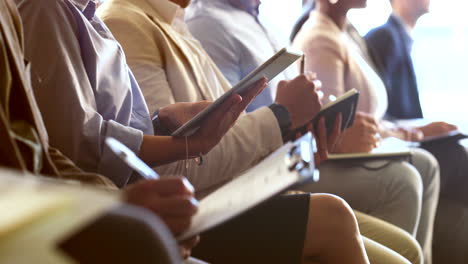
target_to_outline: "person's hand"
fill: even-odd
[[[318,125],[318,130],[314,129],[313,124],[309,123],[306,128],[307,132],[313,133],[316,140],[317,147],[317,151],[314,155],[314,161],[316,166],[328,159],[328,154],[334,152],[336,146],[341,136],[341,130],[342,116],[340,112],[336,118],[333,129],[331,135],[327,135],[327,131],[324,117],[320,118]],[[295,136],[296,139],[300,138],[303,134],[299,131]]]
[[[418,128],[423,134],[424,138],[428,137],[437,136],[441,136],[450,132],[458,129],[457,126],[444,122],[434,122],[427,125]]]
[[[200,241],[200,237],[198,236],[196,236],[192,238],[181,242],[179,242],[179,246],[181,255],[184,259],[186,259],[191,255],[191,251],[199,242]]]
[[[316,132],[315,129],[311,128],[313,132],[316,139],[317,147],[317,152],[314,156],[315,160],[315,164],[318,165],[324,161],[328,159],[328,154],[334,152],[337,144],[342,134],[341,132],[342,116],[339,112],[335,121],[333,130],[331,135],[327,135],[327,132],[325,122],[325,118],[323,117],[319,120],[318,129]]]
[[[241,97],[241,96],[235,94],[231,96],[220,106],[218,110],[210,114],[201,125],[200,127],[194,135],[188,137],[191,153],[202,154],[208,153],[212,148],[218,144],[221,139],[234,124],[240,115],[251,102],[266,86],[266,78],[262,78],[262,79],[253,84],[251,89]]]
[[[347,153],[370,152],[374,148],[378,146],[380,139],[377,121],[376,121],[374,117],[366,113],[361,112],[357,112],[355,118],[353,125],[344,131],[342,134],[341,140],[337,143],[335,149],[335,153]]]
[[[184,103],[177,103],[166,106],[161,108],[158,115],[162,126],[163,126],[171,133],[178,129],[181,126],[187,122],[200,112],[210,105],[213,102],[205,101],[199,101],[201,102],[188,103],[182,102]],[[158,131],[155,132],[158,133]]]
[[[276,98],[276,103],[286,107],[290,115],[292,125],[291,126],[291,130],[295,130],[305,125],[312,120],[321,109],[321,104],[317,92],[320,88],[314,74],[306,74],[304,75],[300,75],[294,79],[289,81],[282,81],[278,84]]]
[[[393,136],[402,140],[413,142],[415,142],[419,141],[423,139],[424,135],[421,130],[417,128],[407,127],[403,127],[399,126],[401,127],[396,127],[393,132],[390,132],[389,135]]]
[[[128,203],[148,209],[160,217],[165,223],[175,236],[179,235],[185,231],[190,227],[192,217],[197,211],[198,207],[198,203],[194,196],[194,189],[187,179],[180,177],[167,177],[156,180],[144,180],[128,186],[124,191],[125,199]]]

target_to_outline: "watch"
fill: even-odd
[[[282,105],[274,103],[269,106],[276,118],[282,134],[283,141],[288,141],[290,133],[290,128],[292,124],[289,111],[288,112],[287,108]]]
[[[152,121],[154,132],[155,135],[166,136],[172,135],[171,134],[171,133],[166,127],[161,124],[159,117],[159,110],[160,109],[156,110],[153,116]]]

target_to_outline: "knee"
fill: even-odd
[[[423,149],[414,149],[412,157],[412,163],[421,174],[423,181],[426,180],[429,182],[439,181],[440,175],[439,177],[440,169],[439,164],[436,158],[429,152]]]
[[[407,198],[412,198],[416,200],[420,200],[424,189],[423,184],[422,176],[421,175],[416,168],[408,163],[404,162],[398,169],[396,174],[393,176],[397,186],[398,186],[406,192],[406,194],[412,196]]]
[[[339,197],[334,195],[328,194],[315,194],[311,196],[311,205],[310,212],[315,212],[311,219],[313,223],[315,220],[317,224],[324,230],[334,230],[334,232],[343,234],[346,233],[359,234],[359,230],[356,218],[353,211],[346,201]]]
[[[426,150],[420,149],[414,149],[413,154],[412,163],[421,175],[425,191],[429,191],[438,192],[440,185],[440,170],[438,162],[434,156]]]

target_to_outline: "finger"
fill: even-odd
[[[199,243],[200,239],[199,235],[194,237],[188,240],[182,241],[184,242],[179,243],[181,250],[181,254],[185,260],[186,259],[191,255],[192,248],[193,248]]]
[[[366,113],[362,113],[361,116],[361,118],[367,122],[372,124],[373,125],[378,126],[377,120],[371,115]]]
[[[166,177],[155,180],[148,180],[140,181],[134,184],[129,186],[125,193],[135,196],[145,194],[156,194],[163,197],[165,196],[178,195],[193,195],[195,190],[189,181],[184,177],[176,176],[171,177]]]
[[[342,114],[340,113],[339,112],[336,118],[332,132],[332,134],[327,138],[329,138],[328,143],[328,151],[332,153],[338,140],[341,136],[342,129],[341,124],[342,126]]]
[[[195,103],[194,103],[191,108],[191,115],[193,116],[198,113],[205,109],[206,108],[213,103],[210,101],[200,101]]]
[[[144,206],[148,209],[161,216],[174,217],[188,217],[192,216],[197,212],[198,208],[198,201],[194,197],[190,196],[174,196],[172,197],[167,197],[163,198],[159,197],[155,197],[154,199],[148,199],[147,204]]]
[[[413,129],[413,132],[410,140],[416,142],[421,141],[424,137],[424,133],[420,130],[416,128],[417,129]]]
[[[204,123],[207,122],[215,122],[222,123],[219,121],[229,118],[230,123],[232,123],[237,119],[238,115],[234,113],[236,113],[239,112],[239,116],[242,111],[236,110],[235,106],[237,106],[242,102],[242,98],[240,95],[234,94],[233,94],[224,102],[222,104],[218,109],[218,110],[213,112],[210,117],[206,119]],[[233,116],[232,113],[233,113],[235,114]]]
[[[181,242],[179,242],[179,245],[185,248],[190,249],[196,246],[200,241],[200,236],[198,235],[188,239]]]
[[[322,159],[326,158],[328,156],[327,135],[325,122],[325,118],[323,116],[321,119],[320,117],[318,128],[318,139],[317,146],[320,157]]]
[[[310,81],[312,81],[317,78],[317,73],[309,71],[305,72],[304,71],[304,76]]]
[[[161,218],[175,236],[177,236],[181,234],[190,228],[191,222],[191,217],[183,217],[185,218],[177,217],[171,217],[161,216]]]
[[[319,153],[314,153],[314,162],[315,166],[317,166],[324,160],[320,157]]]
[[[243,103],[247,105],[266,88],[267,84],[267,79],[264,77],[262,78],[253,84],[251,86],[248,90],[247,92],[242,94]]]

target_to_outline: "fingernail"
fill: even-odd
[[[193,186],[188,180],[188,179],[184,177],[183,179],[183,183],[186,188],[193,193],[195,192],[195,190]]]
[[[196,198],[192,197],[191,197],[190,201],[194,206],[198,207],[199,206],[199,202]]]

